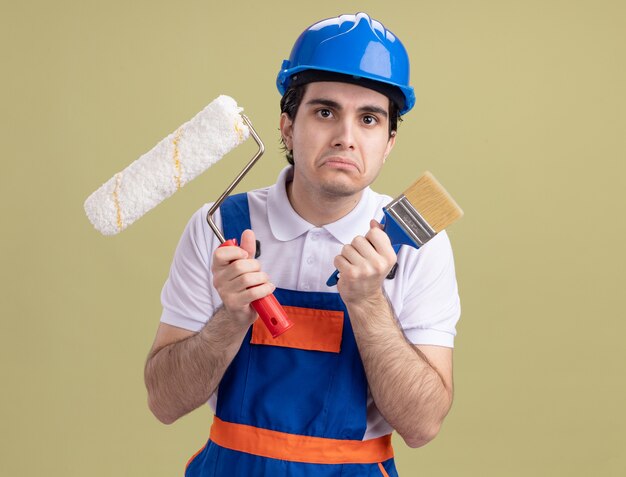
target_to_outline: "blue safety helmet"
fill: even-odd
[[[354,15],[343,15],[321,21],[307,28],[299,37],[293,47],[289,60],[284,60],[277,77],[277,87],[282,96],[290,86],[313,81],[345,81],[374,89],[388,96],[397,103],[401,114],[408,112],[415,104],[414,90],[409,84],[410,69],[408,55],[403,45],[397,37],[379,22],[372,19],[365,12]]]

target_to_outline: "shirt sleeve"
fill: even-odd
[[[206,218],[210,205],[207,204],[197,211],[191,218],[184,230],[176,249],[170,271],[161,293],[161,301],[163,309],[160,321],[174,326],[196,332],[200,330],[212,316],[215,309],[222,303],[212,286],[212,274],[210,268],[210,258],[215,248],[219,242],[206,222]],[[217,226],[221,227],[219,212],[213,216]]]
[[[408,265],[404,270],[405,287],[402,308],[398,317],[407,339],[413,344],[434,345],[453,347],[456,334],[456,327],[461,311],[452,250],[447,234],[443,230],[417,251],[404,246],[400,253],[404,253]],[[403,259],[399,255],[399,262]]]

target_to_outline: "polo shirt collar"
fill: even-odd
[[[293,174],[292,166],[287,166],[281,172],[275,184],[269,188],[267,205],[268,209],[268,221],[273,234],[278,240],[285,241],[292,240],[316,227],[301,217],[292,207],[288,199],[286,188],[287,181],[292,180]],[[342,244],[348,244],[354,239],[355,235],[364,235],[369,229],[369,222],[376,214],[377,202],[371,189],[367,187],[364,191],[356,207],[346,215],[335,222],[322,226]]]

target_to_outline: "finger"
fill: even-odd
[[[250,273],[259,272],[261,269],[261,265],[259,261],[254,259],[242,259],[229,262],[225,265],[212,267],[213,274],[221,279],[219,281],[231,281],[243,275]]]
[[[334,259],[333,264],[337,270],[341,273],[343,271],[347,270],[347,268],[352,266],[352,264],[342,255],[337,255]]]
[[[245,250],[248,254],[248,258],[254,258],[256,251],[256,240],[255,235],[253,231],[248,229],[243,232],[241,239],[241,243],[240,247]]]
[[[238,293],[231,293],[225,294],[222,297],[224,303],[227,308],[234,309],[245,309],[249,307],[253,301],[263,298],[273,293],[276,287],[270,283],[266,283],[256,287],[250,288]]]
[[[352,244],[348,244],[343,247],[340,256],[344,257],[350,264],[355,265],[362,263],[365,259],[360,249],[362,249],[366,246],[357,244],[355,246],[355,242],[359,242],[361,241],[356,239],[360,237],[358,237],[353,240]],[[360,239],[365,240],[362,236]]]
[[[247,303],[263,298],[273,293],[276,288],[273,284],[268,282],[261,285],[246,289],[241,294],[242,299]]]
[[[376,258],[378,254],[374,246],[367,237],[358,236],[353,239],[352,245],[358,254],[366,260],[372,260]]]
[[[381,229],[377,227],[372,227],[368,232],[365,237],[376,251],[379,254],[384,255],[388,255],[393,252],[393,248],[390,240],[388,235]]]
[[[258,272],[246,273],[236,277],[232,279],[230,285],[233,291],[237,292],[241,292],[245,290],[269,283],[269,276],[265,272],[259,271]]]
[[[221,267],[228,266],[231,262],[248,258],[248,253],[243,249],[239,247],[235,246],[223,246],[216,249],[213,254],[213,264]]]

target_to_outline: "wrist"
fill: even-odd
[[[226,315],[225,320],[232,329],[232,331],[236,332],[241,331],[245,333],[250,326],[255,322],[258,317],[257,313],[250,307],[250,311],[239,312],[235,311],[225,310]]]
[[[386,325],[394,325],[393,311],[386,296],[382,290],[380,292],[371,295],[363,299],[353,303],[346,303],[351,322],[359,328],[368,329],[374,328],[379,329],[386,328]]]
[[[374,292],[353,300],[344,300],[344,301],[349,309],[360,314],[369,313],[378,310],[380,310],[381,306],[388,306],[388,301],[381,287]]]
[[[243,319],[231,313],[222,305],[201,331],[200,334],[204,341],[210,342],[216,340],[223,341],[226,337],[226,341],[232,338],[236,341],[240,341],[238,337],[243,338],[254,320]]]

